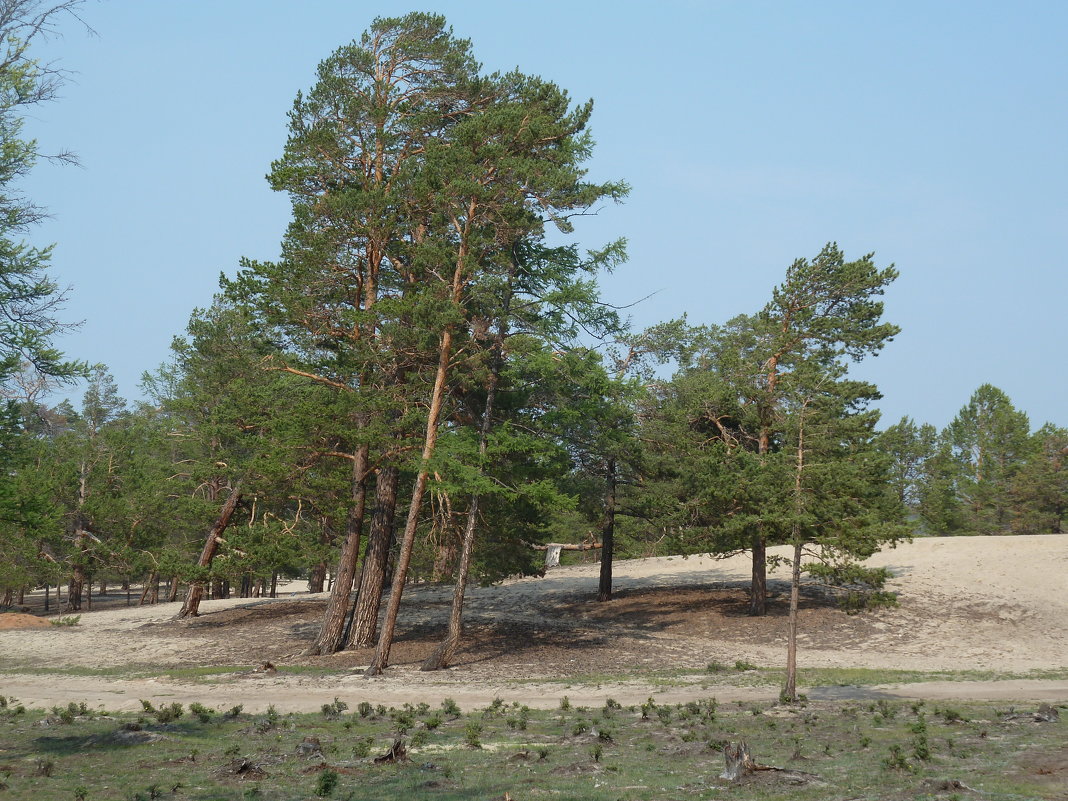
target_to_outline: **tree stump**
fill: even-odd
[[[725,768],[720,778],[735,782],[742,777],[753,773],[757,767],[751,756],[748,744],[744,741],[739,742],[731,742],[724,748]]]
[[[384,754],[373,759],[373,763],[377,764],[403,762],[408,760],[405,742],[403,738],[396,738],[390,749]]]

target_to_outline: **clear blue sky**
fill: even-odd
[[[874,251],[878,264],[895,263],[902,275],[886,296],[886,317],[904,328],[900,337],[858,372],[880,385],[885,425],[905,415],[944,426],[982,382],[996,384],[1038,425],[1047,419],[1067,426],[1068,234],[1068,4],[1061,2],[660,2],[597,1],[370,3],[317,0],[223,0],[212,2],[89,1],[83,15],[99,34],[91,38],[71,24],[37,53],[75,72],[58,102],[35,111],[31,129],[46,150],[73,149],[82,167],[38,166],[24,188],[54,215],[34,236],[57,244],[53,273],[73,288],[66,315],[86,322],[60,345],[72,356],[109,365],[125,395],[136,398],[140,374],[159,365],[194,307],[208,305],[220,272],[232,273],[241,257],[273,258],[288,216],[288,201],[270,191],[263,177],[283,148],[287,112],[297,91],[312,85],[315,65],[338,46],[358,37],[373,17],[423,10],[441,11],[489,70],[514,68],[555,80],[577,99],[595,98],[593,176],[624,179],[633,186],[630,199],[580,226],[580,241],[591,246],[625,235],[631,261],[602,283],[608,299],[623,304],[657,292],[631,312],[638,328],[687,312],[692,322],[715,323],[761,308],[790,262],[836,239],[850,258]]]

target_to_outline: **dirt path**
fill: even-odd
[[[178,604],[113,608],[83,614],[79,626],[0,631],[0,693],[39,707],[79,700],[109,709],[136,709],[140,699],[207,703],[221,708],[243,703],[245,709],[314,710],[337,696],[351,705],[363,700],[391,705],[452,697],[464,707],[486,705],[496,696],[538,707],[555,706],[563,694],[582,705],[602,704],[607,696],[629,705],[653,696],[667,703],[714,695],[722,701],[772,700],[778,688],[733,686],[728,678],[703,689],[695,676],[664,681],[663,675],[741,660],[762,666],[781,666],[785,651],[785,582],[773,572],[771,614],[759,619],[745,616],[746,558],[670,557],[616,563],[616,598],[609,604],[596,604],[597,567],[593,564],[559,568],[543,579],[525,579],[470,591],[466,642],[454,669],[434,674],[419,673],[416,666],[441,635],[451,589],[415,586],[406,592],[393,666],[384,677],[368,681],[358,672],[370,653],[354,651],[306,660],[298,655],[315,635],[326,595],[291,594],[279,598],[205,602],[200,619],[173,621]],[[923,539],[877,556],[871,562],[892,567],[901,608],[850,617],[816,595],[807,596],[802,609],[800,666],[932,671],[1064,671],[1068,666],[1068,596],[1063,591],[1068,570],[1068,535],[1032,537]],[[813,689],[811,696],[846,695],[1068,701],[1068,681],[1015,681],[1007,682],[938,682],[865,688],[839,687]],[[129,677],[203,666],[241,666],[242,671],[205,680]],[[250,672],[267,660],[279,667],[277,675]]]

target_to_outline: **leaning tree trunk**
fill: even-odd
[[[396,564],[384,621],[373,658],[365,673],[369,676],[380,675],[388,664],[401,599],[414,544],[422,502],[429,476],[429,465],[435,449],[451,354],[452,330],[447,328],[442,335],[439,350],[439,360],[427,420],[427,424],[419,470],[414,485],[404,533]]]
[[[222,534],[225,530],[242,496],[242,484],[240,480],[237,485],[232,489],[229,496],[224,504],[216,521],[207,537],[198,561],[197,566],[202,569],[208,568],[218,549]],[[184,603],[176,618],[182,618],[198,615],[199,604],[203,598],[204,584],[202,580],[195,580],[190,583]]]
[[[381,599],[385,583],[386,569],[393,533],[400,470],[394,466],[383,466],[379,471],[376,481],[375,502],[370,524],[368,543],[360,578],[357,596],[353,609],[348,642],[348,647],[365,648],[375,644]]]
[[[333,654],[342,648],[345,625],[358,561],[363,524],[366,493],[366,478],[369,450],[368,445],[361,445],[355,453],[353,463],[353,494],[347,529],[327,607],[316,642],[305,651],[304,656]]]
[[[443,641],[426,659],[420,669],[424,671],[438,670],[449,666],[458,647],[462,633],[462,614],[465,594],[474,547],[475,535],[480,503],[480,493],[474,492],[470,500],[462,542],[447,633]],[[503,362],[503,347],[507,332],[507,317],[510,304],[510,295],[505,301],[503,314],[495,337],[492,368],[487,384],[486,400],[480,427],[478,448],[480,469],[488,448],[488,439],[491,428],[498,385]]]

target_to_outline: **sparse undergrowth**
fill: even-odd
[[[813,703],[791,707],[762,704],[719,704],[712,697],[679,705],[660,705],[654,700],[628,708],[609,698],[600,707],[582,707],[565,702],[547,712],[497,700],[485,708],[463,714],[450,700],[437,707],[422,704],[391,708],[337,698],[317,715],[251,715],[194,704],[185,712],[179,704],[158,708],[146,703],[142,714],[108,715],[76,703],[49,713],[25,710],[14,698],[0,704],[0,798],[70,801],[165,799],[374,799],[561,798],[596,801],[643,801],[683,797],[807,801],[975,798],[997,801],[1053,799],[1068,780],[1068,763],[1063,750],[1068,716],[1034,715],[1030,707],[971,703],[932,705],[899,701]],[[757,762],[788,769],[762,772],[728,788],[719,775],[724,766],[724,747],[745,740]]]

